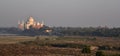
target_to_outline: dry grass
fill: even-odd
[[[39,39],[36,39],[36,37],[24,36],[0,36],[0,54],[5,55],[5,56],[8,55],[8,56],[11,55],[18,55],[19,53],[19,56],[36,56],[34,55],[39,56],[83,56],[82,52],[81,54],[81,49],[79,48],[69,48],[61,47],[63,48],[57,47],[48,46],[32,45],[35,43],[31,44],[27,43],[30,45],[20,44],[20,42],[23,42],[34,41],[38,40],[38,43],[42,44],[45,43],[45,44],[48,43],[46,44],[54,43],[52,44],[57,43],[55,44],[60,43],[68,43],[77,44],[81,44],[95,46],[109,45],[110,46],[120,47],[120,40],[119,38],[105,37],[95,37],[91,36],[93,37],[89,36],[70,36],[60,37],[50,36],[52,37],[44,36],[40,36]],[[117,50],[102,50],[107,54],[120,54],[120,52]],[[93,50],[91,54],[85,55],[88,56],[95,56],[96,50]]]
[[[0,36],[0,44],[13,44],[26,41],[31,41],[35,39],[35,37],[22,36]]]

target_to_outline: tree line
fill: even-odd
[[[120,28],[112,28],[100,27],[102,28],[98,27],[83,27],[85,28],[79,27],[53,27],[54,30],[63,34],[66,36],[67,35],[68,36],[72,36],[70,35],[75,36],[97,36],[110,37],[120,37]]]
[[[113,28],[99,27],[53,27],[49,28],[53,31],[52,32],[46,33],[44,32],[46,28],[47,29],[50,27],[45,27],[41,29],[37,30],[35,29],[25,30],[23,31],[17,28],[13,27],[9,28],[0,28],[0,33],[5,33],[20,34],[20,35],[24,34],[22,35],[26,34],[30,35],[28,34],[41,35],[50,35],[48,34],[52,35],[67,36],[96,36],[111,37],[120,37],[120,28],[119,27],[117,28]]]

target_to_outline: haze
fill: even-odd
[[[55,26],[76,27],[87,27],[91,26],[95,27],[100,26],[105,26],[105,25],[109,27],[120,27],[120,0],[0,0],[0,27],[12,27],[12,26],[16,27],[17,25],[18,20],[28,20],[26,19],[30,16],[32,16],[38,21],[45,21],[45,24],[49,26]]]

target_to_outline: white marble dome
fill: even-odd
[[[28,21],[30,22],[34,22],[34,21],[33,17],[29,17]]]

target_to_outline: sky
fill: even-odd
[[[90,26],[94,27],[101,26],[116,27],[120,27],[120,0],[0,0],[0,27],[16,27],[17,25],[18,20],[25,21],[27,20],[29,16],[33,16],[36,20],[37,21],[44,21],[45,25],[50,26],[55,26],[72,27],[90,27]]]

